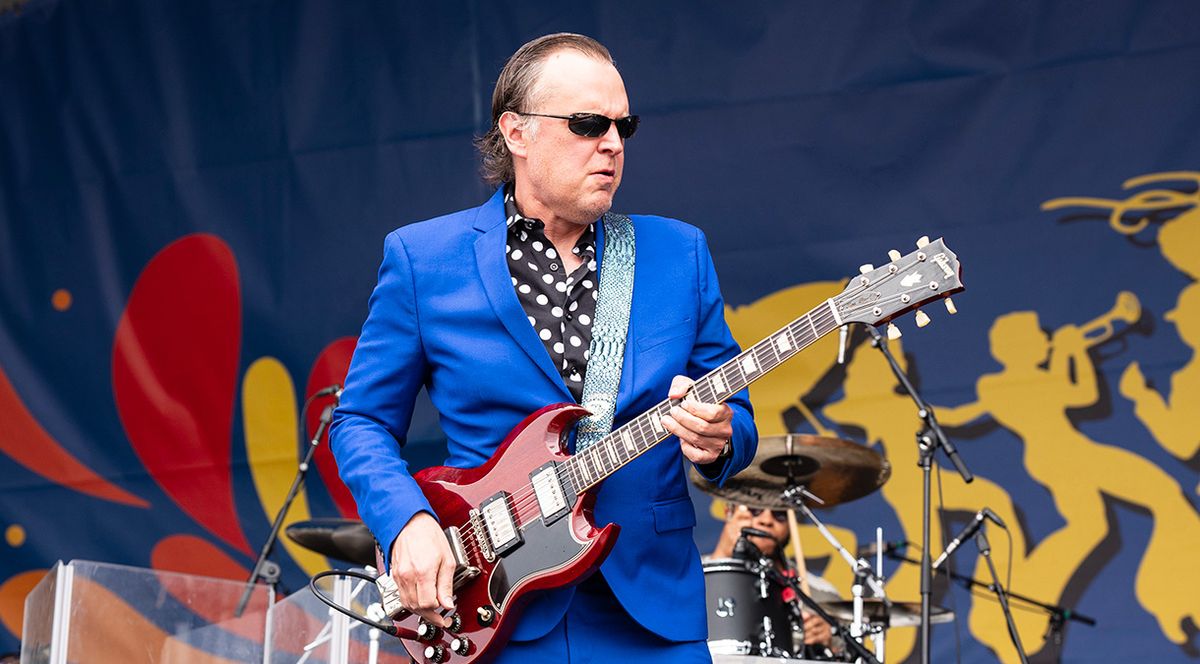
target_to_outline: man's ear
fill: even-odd
[[[511,154],[518,157],[525,158],[529,134],[527,121],[514,112],[508,111],[501,115],[498,122],[501,133]]]

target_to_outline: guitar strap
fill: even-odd
[[[597,300],[581,403],[591,414],[580,421],[576,433],[576,453],[581,452],[611,431],[615,412],[615,405],[621,377],[631,307],[635,260],[635,240],[633,222],[625,215],[606,213],[603,218],[604,244],[599,280]]]

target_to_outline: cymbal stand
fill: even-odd
[[[921,664],[930,664],[931,640],[932,559],[930,555],[931,486],[931,473],[933,457],[939,447],[944,451],[965,483],[973,482],[974,477],[958,454],[956,449],[938,423],[932,407],[920,395],[905,372],[900,366],[888,348],[885,337],[873,325],[866,325],[873,346],[881,351],[904,391],[911,397],[918,409],[918,416],[924,421],[924,426],[916,436],[919,450],[919,462],[923,475],[923,511],[921,577],[920,585],[921,601]]]
[[[846,647],[853,652],[857,658],[870,664],[882,664],[880,660],[867,649],[858,639],[851,636],[852,630],[848,630],[805,592],[801,588],[797,579],[780,574],[770,565],[763,565],[776,581],[791,588],[797,597],[811,610],[829,625],[833,634],[837,636],[842,636]]]
[[[816,516],[803,500],[806,497],[818,503],[825,502],[801,486],[792,484],[789,477],[790,486],[781,493],[781,499],[803,513],[818,529],[821,534],[848,564],[854,573],[855,581],[852,587],[854,616],[850,628],[850,640],[861,646],[861,639],[870,628],[869,621],[864,620],[863,603],[862,598],[865,586],[870,588],[876,597],[887,601],[882,578],[874,572],[868,562],[852,555]],[[880,648],[882,644],[877,642],[876,647]]]

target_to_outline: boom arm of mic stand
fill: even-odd
[[[814,600],[802,591],[798,579],[787,577],[772,570],[771,573],[776,580],[790,587],[798,598],[811,610],[830,625],[834,634],[842,636],[847,647],[854,651],[855,655],[870,664],[880,664],[879,660],[861,643],[850,634],[850,630],[830,615]]]
[[[319,425],[314,436],[310,441],[305,457],[298,467],[297,473],[281,507],[275,518],[270,532],[260,552],[235,611],[235,616],[239,617],[243,614],[257,580],[261,576],[271,587],[278,581],[279,567],[267,559],[277,541],[285,518],[304,481],[307,471],[310,466],[317,446],[331,420],[333,406],[326,406],[320,417]],[[274,574],[261,571],[265,568],[271,571],[272,565]]]
[[[1094,618],[1067,608],[1056,605],[1048,604],[1011,590],[1006,593],[1010,599],[1014,599],[1042,609],[1053,616],[1059,616],[1064,620],[1076,621],[1093,627],[1098,623]],[[992,585],[958,573],[942,568],[939,572],[948,576],[961,584],[968,590],[976,588],[990,592],[994,592]],[[918,565],[921,562],[893,551],[885,551],[885,555],[896,560]]]

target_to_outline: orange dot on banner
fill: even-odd
[[[57,289],[52,295],[52,306],[58,311],[65,311],[70,308],[73,299],[70,291],[63,289]]]
[[[5,530],[5,538],[7,543],[14,548],[23,545],[26,539],[26,533],[23,527],[14,523]]]

